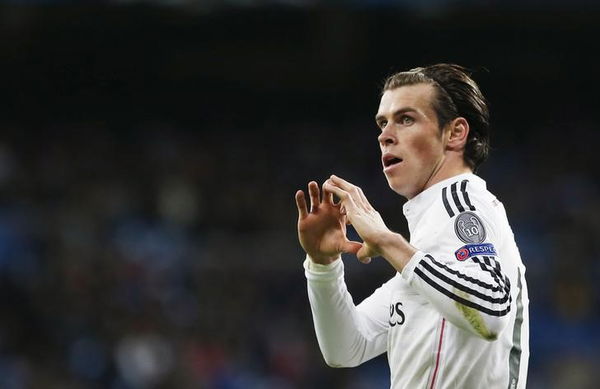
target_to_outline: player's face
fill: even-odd
[[[397,193],[410,199],[431,185],[444,160],[444,141],[432,103],[435,96],[435,90],[431,84],[415,84],[386,91],[382,96],[376,119],[381,132],[378,138],[382,153],[383,171],[391,188]]]

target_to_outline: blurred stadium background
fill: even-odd
[[[0,388],[217,388],[386,388],[390,384],[385,356],[356,369],[329,369],[322,361],[313,331],[302,268],[303,254],[296,240],[293,193],[311,179],[321,180],[334,172],[361,186],[392,228],[405,233],[401,199],[388,189],[380,169],[374,117],[382,79],[393,71],[444,61],[470,66],[492,105],[494,152],[480,173],[505,204],[526,264],[531,298],[531,351],[528,388],[597,388],[600,381],[600,170],[598,117],[600,11],[593,1],[393,1],[385,0],[90,1],[22,0],[0,4]],[[348,284],[358,302],[393,273],[382,259],[366,266],[346,258]]]

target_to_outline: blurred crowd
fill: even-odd
[[[311,179],[320,181],[334,172],[361,186],[392,229],[407,233],[401,210],[403,201],[389,190],[380,171],[375,126],[349,122],[342,127],[321,123],[269,123],[248,128],[216,124],[209,128],[189,128],[161,122],[140,123],[124,131],[102,122],[69,124],[34,129],[5,124],[0,134],[0,388],[99,388],[122,389],[151,388],[385,388],[390,384],[386,357],[381,357],[357,369],[330,369],[322,361],[314,335],[302,266],[303,255],[296,239],[293,193]],[[593,388],[600,379],[600,227],[600,177],[598,155],[583,150],[582,144],[599,144],[600,135],[590,123],[570,123],[552,128],[516,128],[500,123],[496,129],[493,155],[480,172],[490,188],[504,202],[525,263],[531,298],[531,352],[528,388]],[[394,273],[382,260],[363,266],[350,256],[346,258],[349,288],[358,302]]]

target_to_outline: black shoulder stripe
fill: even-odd
[[[447,187],[444,187],[442,190],[442,198],[444,206],[450,217],[453,217],[455,214],[450,205],[448,201],[447,194]]]
[[[468,180],[463,180],[461,184],[461,191],[463,195],[464,200],[466,204],[471,211],[475,211],[476,210],[474,206],[471,204],[470,199],[466,190]]]
[[[459,199],[457,192],[457,182],[456,182],[451,185],[451,189],[452,197],[457,208],[460,213],[464,212],[465,210],[462,204]]]
[[[496,316],[500,317],[505,315],[510,312],[510,304],[507,305],[505,309],[501,310],[492,310],[456,295],[434,282],[422,272],[419,268],[415,268],[414,271],[418,276],[431,286],[437,290],[441,293],[454,300],[464,305],[478,310],[481,312],[486,313],[492,316]]]

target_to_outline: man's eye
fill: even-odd
[[[413,123],[414,123],[414,119],[411,117],[407,115],[403,115],[400,119],[400,123],[404,125],[409,125]]]
[[[379,128],[382,129],[386,127],[387,123],[387,121],[380,121],[379,124]]]

